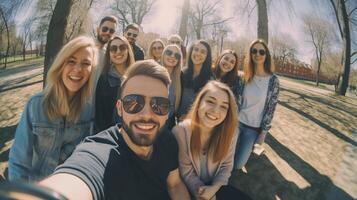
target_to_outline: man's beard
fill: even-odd
[[[103,45],[107,43],[109,41],[104,41],[102,37],[98,34],[97,36],[97,40],[102,44],[103,44]]]
[[[145,146],[147,147],[153,145],[153,144],[156,140],[156,139],[161,133],[163,129],[158,125],[160,124],[152,120],[145,121],[143,120],[138,120],[140,121],[131,122],[129,125],[122,121],[122,126],[125,131],[129,137],[131,141],[135,144],[139,146]],[[137,134],[134,133],[131,127],[132,127],[134,123],[155,123],[157,128],[157,132],[155,133],[154,134],[153,138],[150,138],[151,135]]]

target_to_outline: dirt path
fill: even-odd
[[[273,122],[273,126],[265,143],[266,153],[259,157],[252,156],[247,165],[248,174],[241,172],[232,176],[231,183],[246,192],[253,198],[258,200],[275,199],[339,199],[357,199],[357,99],[335,96],[332,92],[306,85],[280,77],[281,89],[279,101]],[[0,72],[0,175],[6,178],[8,153],[13,140],[13,134],[24,106],[28,98],[42,89],[42,67],[24,68],[26,73],[21,70],[12,72],[3,77]]]

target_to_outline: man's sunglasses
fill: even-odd
[[[110,50],[111,53],[116,53],[118,50],[119,48],[120,52],[122,52],[128,49],[127,45],[125,44],[120,44],[122,45],[117,46],[119,45],[111,45],[109,50]]]
[[[259,52],[260,55],[264,56],[266,53],[266,51],[262,49],[256,50],[258,49],[255,48],[251,49],[251,53],[255,55]]]
[[[128,32],[127,35],[127,36],[135,38],[139,35],[137,34],[136,34]]]
[[[175,44],[180,45],[182,43],[179,41],[169,41],[170,44]]]
[[[173,55],[177,60],[180,60],[181,56],[179,53],[175,53],[172,51],[168,49],[168,51],[167,49],[164,53],[166,54],[164,55],[171,56]]]
[[[145,96],[137,94],[130,94],[121,99],[124,110],[126,112],[130,114],[135,114],[140,112],[145,106]],[[162,116],[166,115],[169,111],[170,103],[169,99],[164,97],[151,97],[150,100],[150,106],[152,111],[156,114]]]
[[[108,30],[110,34],[112,34],[116,31],[113,29],[111,29],[105,26],[102,27],[102,32],[108,32]]]

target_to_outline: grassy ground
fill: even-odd
[[[21,55],[17,55],[15,56],[11,56],[7,58],[7,66],[13,66],[15,64],[19,64],[24,63],[23,58],[23,56]],[[43,56],[38,57],[38,56],[35,55],[37,54],[27,54],[25,57],[25,63],[29,60],[34,60],[43,59]],[[0,69],[4,67],[5,59],[6,58],[2,58],[1,60],[0,58]]]

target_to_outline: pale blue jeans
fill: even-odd
[[[237,143],[234,160],[234,169],[238,170],[242,168],[247,162],[253,149],[253,146],[258,137],[260,133],[259,129],[250,127],[242,123],[239,123],[239,132],[240,130],[239,137]]]

